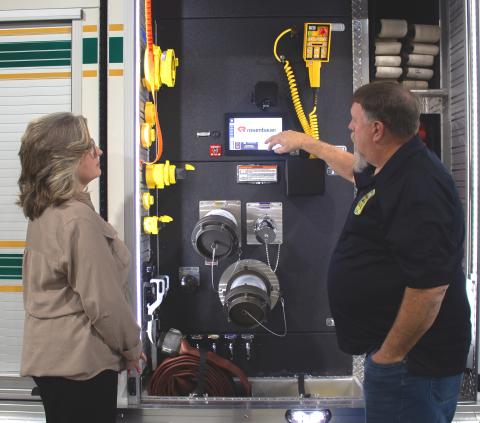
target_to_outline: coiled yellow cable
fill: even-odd
[[[287,59],[284,64],[284,68],[287,78],[291,94],[292,102],[298,118],[302,127],[304,132],[309,135],[312,135],[311,128],[309,123],[304,112],[299,95],[295,78],[293,71]]]
[[[303,130],[307,135],[312,135],[311,128],[309,123],[304,112],[299,95],[295,78],[292,67],[290,65],[289,61],[284,58],[285,57],[280,58],[277,53],[277,46],[279,41],[283,36],[292,31],[292,28],[288,28],[279,34],[275,41],[274,45],[273,50],[274,55],[277,61],[284,63],[284,69],[288,82],[292,100],[294,108]]]
[[[318,122],[316,112],[316,104],[311,112],[310,111],[309,117],[311,132],[311,136],[316,139],[319,140],[319,135]],[[310,159],[314,159],[318,158],[315,155],[311,154],[309,156]]]
[[[318,140],[319,138],[318,122],[316,112],[316,107],[315,105],[313,109],[310,113],[309,116],[310,128],[311,132],[310,135],[314,138]]]

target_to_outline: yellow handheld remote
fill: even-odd
[[[320,73],[321,63],[329,61],[330,52],[331,30],[331,24],[327,23],[305,23],[304,30],[303,57],[306,63],[309,73],[310,84],[312,88],[320,88]]]

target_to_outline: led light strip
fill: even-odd
[[[139,189],[140,185],[139,176],[141,171],[140,166],[140,142],[136,141],[140,133],[140,125],[139,121],[140,111],[140,85],[140,66],[141,60],[139,52],[140,50],[140,0],[135,1],[135,33],[134,40],[135,72],[134,85],[135,89],[134,108],[134,164],[135,168],[134,173],[134,196],[135,236],[135,253],[136,257],[135,262],[136,267],[135,272],[136,296],[136,304],[137,322],[141,328],[142,322],[141,320],[142,312],[141,271],[141,262],[140,251],[141,231],[140,212],[139,208],[141,203]]]
[[[470,9],[470,28],[469,32],[470,40],[470,81],[470,89],[466,91],[470,94],[471,101],[470,126],[469,130],[471,138],[472,170],[471,174],[472,180],[471,192],[472,212],[471,220],[472,228],[472,258],[471,269],[472,273],[477,273],[478,257],[478,248],[477,244],[478,240],[478,148],[479,139],[478,134],[479,129],[478,124],[478,77],[479,79],[478,70],[479,63],[477,54],[479,46],[478,43],[478,1],[469,1]]]

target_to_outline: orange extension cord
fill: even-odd
[[[148,65],[149,69],[154,70],[153,38],[152,23],[152,13],[151,0],[145,0],[145,18],[146,38],[147,44],[146,46],[148,59]],[[157,138],[156,151],[156,155],[155,159],[151,162],[145,162],[145,164],[153,164],[159,161],[163,153],[163,138],[158,116],[157,101],[155,91],[153,84],[150,84],[150,88],[155,109],[155,123]]]

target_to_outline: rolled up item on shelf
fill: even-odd
[[[429,80],[433,77],[434,73],[433,69],[424,68],[410,67],[406,67],[403,73],[403,77],[406,79],[421,80],[425,80],[425,81]]]
[[[379,66],[381,67],[376,67],[375,78],[384,79],[396,79],[400,77],[402,75],[403,71],[401,67],[389,67]]]
[[[409,25],[409,29],[408,36],[413,42],[428,43],[435,43],[440,40],[441,32],[439,25],[431,25],[413,24]]]
[[[428,89],[428,83],[427,81],[419,80],[403,80],[401,83],[401,84],[410,89]]]
[[[375,66],[392,66],[396,67],[401,65],[402,58],[399,56],[375,56]]]
[[[397,55],[400,53],[402,45],[401,42],[397,41],[383,41],[377,40],[375,43],[375,54],[378,55]]]
[[[407,66],[420,67],[429,67],[433,66],[434,62],[434,56],[430,55],[416,54],[407,54],[405,55],[404,56],[404,62]]]
[[[402,19],[380,19],[379,26],[379,31],[378,38],[401,38],[405,37],[408,31],[408,25],[406,20]]]
[[[398,79],[381,78],[376,78],[370,81],[373,82],[394,82],[399,83]]]
[[[408,43],[408,42],[404,44],[404,50],[406,53],[431,55],[435,56],[439,54],[439,47],[438,45],[422,43]]]

